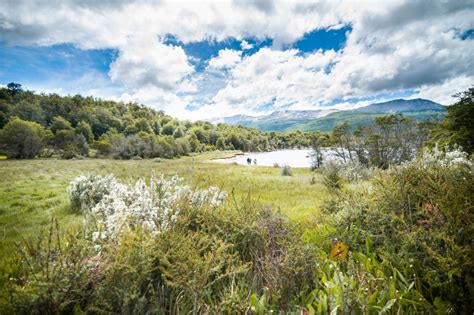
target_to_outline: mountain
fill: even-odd
[[[446,107],[442,105],[429,100],[423,99],[418,98],[418,99],[409,100],[399,99],[389,101],[381,103],[377,103],[356,109],[357,111],[372,112],[378,112],[389,113],[400,112],[398,113],[417,111],[427,111],[431,110],[436,111],[444,111]]]
[[[323,117],[338,111],[334,109],[329,109],[327,110],[291,110],[275,111],[270,114],[259,116],[237,115],[216,119],[211,122],[216,123],[223,123],[233,125],[241,125],[267,131],[273,130],[278,131],[293,129],[292,126],[306,123],[306,122]]]
[[[370,125],[376,117],[382,116],[392,113],[401,113],[406,116],[417,120],[438,119],[444,115],[446,110],[443,105],[424,99],[415,99],[411,100],[397,99],[386,102],[370,104],[370,105],[351,110],[338,110],[334,109],[322,110],[292,110],[276,111],[267,115],[258,116],[238,115],[221,118],[213,121],[215,123],[224,123],[234,125],[242,125],[247,127],[251,127],[266,131],[289,131],[293,130],[312,131],[331,131],[337,124],[347,121],[353,128]]]

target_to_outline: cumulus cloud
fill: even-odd
[[[227,115],[237,113],[255,114],[276,109],[321,109],[334,99],[342,99],[339,107],[348,108],[354,104],[343,100],[406,90],[417,91],[413,96],[425,97],[447,104],[452,93],[466,88],[474,82],[473,39],[461,40],[458,35],[474,28],[474,3],[470,1],[428,1],[302,2],[260,0],[244,1],[231,0],[215,2],[163,1],[146,0],[137,2],[125,1],[50,1],[5,0],[0,5],[0,40],[9,45],[51,45],[61,43],[71,43],[83,49],[114,48],[119,53],[108,71],[115,92],[120,85],[124,91],[116,94],[117,98],[134,100],[168,111],[172,115],[189,116],[185,105],[200,100],[203,106],[190,116],[204,118],[207,115]],[[160,40],[170,34],[184,43],[206,40],[221,41],[231,38],[241,41],[240,50],[223,49],[210,61],[202,74],[193,67],[193,57],[187,55],[182,47],[165,44]],[[314,29],[338,28],[350,24],[351,29],[343,48],[337,52],[330,50],[303,53],[295,49],[283,49]],[[245,38],[262,39],[270,38],[273,44],[271,48],[262,48],[253,55],[246,55],[252,47]],[[205,82],[212,82],[214,89],[202,87]]]
[[[218,56],[213,58],[209,61],[209,67],[212,69],[226,69],[234,67],[237,64],[241,61],[241,52],[239,51],[228,49],[224,49],[219,51]]]
[[[139,38],[131,40],[124,46],[120,48],[119,56],[111,63],[109,74],[112,80],[119,81],[133,88],[140,88],[148,85],[168,91],[182,91],[182,84],[184,79],[193,73],[194,69],[190,64],[184,51],[181,47],[166,45],[157,40],[159,39],[153,38]]]

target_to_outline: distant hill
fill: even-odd
[[[400,112],[428,111],[445,111],[445,106],[429,100],[423,99],[418,98],[418,99],[407,100],[401,99],[397,99],[385,102],[372,104],[367,106],[356,109],[357,111],[372,112],[381,112],[385,113]]]
[[[326,110],[310,110],[298,111],[294,110],[276,111],[268,115],[257,116],[237,115],[223,118],[213,121],[215,124],[220,122],[233,125],[239,125],[256,128],[266,131],[289,131],[293,130],[312,131],[330,131],[338,124],[346,121],[354,128],[356,127],[369,125],[373,122],[374,118],[392,113],[401,113],[406,116],[417,120],[438,119],[445,115],[446,110],[445,106],[425,99],[415,99],[411,100],[397,99],[386,102],[373,104],[352,110],[346,110],[344,111],[332,109]]]

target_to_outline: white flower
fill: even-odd
[[[114,239],[122,232],[137,228],[141,228],[148,231],[153,235],[169,228],[177,219],[181,206],[188,205],[196,209],[207,207],[212,209],[221,205],[228,194],[213,186],[203,190],[194,190],[189,186],[178,184],[183,180],[176,176],[166,180],[163,175],[159,177],[152,175],[149,187],[142,178],[133,183],[123,184],[111,175],[105,177],[93,175],[75,177],[68,189],[71,202],[75,208],[80,209],[84,216],[86,233],[92,241],[96,242],[100,240]]]

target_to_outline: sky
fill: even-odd
[[[182,119],[211,119],[239,114],[262,115],[277,110],[348,109],[397,98],[425,98],[447,105],[453,103],[452,95],[474,85],[474,1],[318,1],[224,0],[220,1],[78,0],[1,0],[0,5],[0,85],[17,82],[27,89],[39,92],[91,96],[127,102],[138,102]]]

